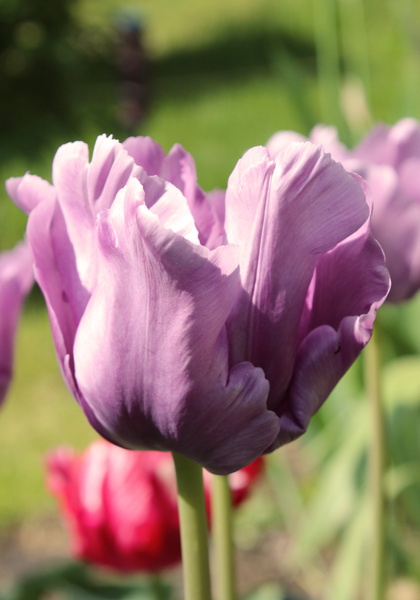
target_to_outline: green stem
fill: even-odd
[[[343,54],[348,81],[352,85],[349,91],[350,95],[346,102],[347,110],[343,105],[343,110],[348,123],[350,136],[348,143],[353,146],[371,123],[371,89],[370,62],[367,23],[365,5],[365,0],[342,0],[339,2],[341,41]],[[351,83],[351,76],[354,82]]]
[[[314,31],[315,39],[317,70],[321,121],[326,125],[331,124],[338,127],[341,139],[347,142],[348,134],[348,127],[341,106],[341,79],[340,70],[337,14],[337,0],[313,0]]]
[[[385,512],[384,478],[385,464],[385,419],[381,395],[380,378],[380,353],[378,337],[375,333],[365,349],[366,382],[368,395],[371,406],[371,424],[370,473],[372,520],[372,540],[371,553],[369,562],[371,566],[370,592],[368,596],[371,600],[383,600],[385,584]]]
[[[235,579],[235,563],[233,537],[232,512],[232,504],[231,491],[229,485],[228,477],[224,476],[213,476],[212,505],[212,532],[214,556],[214,564],[216,576],[216,596],[218,600],[236,600]]]
[[[346,63],[348,70],[358,76],[363,83],[364,90],[369,107],[370,105],[370,93],[371,89],[370,80],[370,69],[369,50],[365,4],[364,0],[353,0],[353,2],[348,2],[348,0],[341,0],[340,7],[342,27],[342,40]],[[353,33],[357,30],[357,36]]]
[[[208,535],[206,510],[203,483],[202,469],[198,464],[183,456],[173,453],[178,489],[178,502],[180,522],[184,580],[184,600],[211,600],[211,593],[208,548]]]

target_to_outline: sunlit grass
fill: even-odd
[[[196,162],[199,181],[203,188],[226,187],[228,177],[237,161],[247,149],[253,146],[265,144],[270,136],[279,129],[293,129],[302,131],[304,127],[304,118],[298,111],[291,93],[285,89],[280,78],[267,74],[248,78],[244,72],[244,77],[210,86],[201,95],[194,94],[177,97],[166,96],[163,88],[146,128],[146,133],[153,136],[167,151],[176,140],[192,153]],[[191,82],[187,82],[187,90],[192,88]]]
[[[232,22],[236,25],[260,24],[269,23],[274,24],[279,22],[279,3],[275,0],[230,0],[226,2],[222,0],[207,2],[192,0],[179,0],[175,3],[171,0],[148,0],[127,2],[122,6],[118,0],[106,0],[101,3],[101,10],[98,10],[98,3],[94,0],[84,0],[79,5],[78,12],[80,21],[87,24],[111,30],[120,16],[124,14],[130,14],[141,21],[145,30],[146,41],[153,54],[157,56],[177,48],[193,48],[202,44],[209,40],[222,29],[228,27]]]
[[[29,305],[23,316],[17,341],[15,375],[9,394],[1,412],[0,425],[0,527],[5,524],[35,514],[53,504],[46,492],[44,484],[44,469],[45,453],[59,445],[71,445],[81,450],[95,435],[89,426],[81,410],[64,385],[55,356],[46,309],[37,306]]]

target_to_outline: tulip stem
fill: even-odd
[[[236,600],[235,581],[235,563],[233,537],[232,506],[232,501],[231,492],[227,476],[213,476],[212,504],[212,529],[214,560],[214,564],[216,576],[216,596],[218,600]]]
[[[178,489],[178,503],[181,533],[181,540],[183,563],[184,585],[184,600],[211,600],[211,593],[208,548],[208,533],[206,509],[203,482],[202,469],[198,464],[183,456],[173,453]]]
[[[374,333],[365,351],[365,359],[367,390],[371,408],[371,423],[370,470],[372,523],[371,533],[372,537],[370,563],[371,567],[370,592],[368,597],[372,600],[383,600],[385,584],[385,563],[386,559],[385,542],[385,505],[384,482],[385,460],[385,418],[381,394],[380,377],[380,352],[378,340],[378,336]]]
[[[313,0],[314,35],[315,40],[319,103],[321,119],[326,125],[331,124],[338,128],[342,138],[348,137],[348,127],[342,110],[340,97],[341,89],[341,79],[339,57],[338,25],[337,18],[337,0]]]

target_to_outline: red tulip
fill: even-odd
[[[181,553],[175,472],[171,454],[154,451],[128,451],[101,440],[94,442],[82,455],[77,455],[70,449],[59,449],[49,455],[47,462],[47,483],[49,488],[58,498],[71,535],[73,554],[79,559],[125,572],[136,571],[154,572],[176,564],[181,561]],[[263,469],[263,459],[258,460],[230,476],[234,505],[240,504],[248,495],[252,484]],[[204,476],[206,499],[209,510],[212,474],[205,472]]]

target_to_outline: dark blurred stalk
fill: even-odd
[[[213,476],[212,503],[212,530],[215,577],[216,596],[217,600],[236,600],[235,579],[235,563],[233,537],[233,525],[232,518],[233,514],[231,492],[227,476]]]
[[[381,356],[378,336],[378,332],[375,332],[365,350],[365,378],[367,393],[371,408],[370,464],[370,486],[372,518],[370,565],[370,577],[368,595],[369,600],[383,600],[385,589],[385,564],[386,560],[385,537],[385,508],[384,477],[386,460],[385,437],[385,417],[381,389]]]

